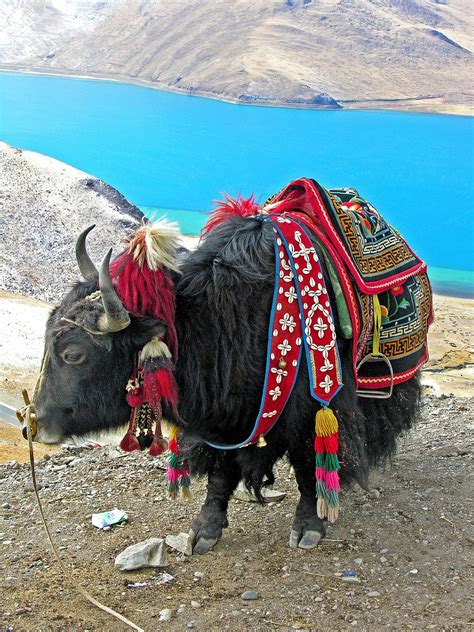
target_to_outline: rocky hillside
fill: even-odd
[[[118,244],[135,227],[142,221],[143,214],[114,189],[98,179],[65,164],[42,155],[15,149],[0,142],[0,214],[2,218],[2,229],[0,233],[0,290],[6,290],[48,301],[57,301],[70,284],[79,278],[74,252],[76,238],[83,228],[91,224],[96,224],[96,228],[88,238],[90,255],[98,264],[109,248]]]
[[[252,0],[190,0],[183,2],[154,0],[3,0],[0,18],[0,67],[143,81],[175,90],[246,102],[302,105],[320,107],[398,107],[458,111],[472,103],[473,14],[471,0]]]

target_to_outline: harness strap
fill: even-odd
[[[319,258],[304,226],[290,213],[282,215],[269,215],[265,212],[255,218],[272,224],[275,256],[275,282],[268,331],[267,356],[264,384],[259,411],[251,433],[246,440],[236,444],[226,445],[207,442],[213,448],[228,450],[246,447],[256,442],[258,447],[265,447],[264,436],[271,430],[280,417],[291,395],[298,375],[301,359],[306,359],[310,384],[310,395],[326,407],[342,386],[341,370],[332,312]]]
[[[382,323],[381,307],[378,295],[373,294],[373,299],[374,317],[373,336],[373,348],[372,353],[375,357],[380,355],[380,339]]]

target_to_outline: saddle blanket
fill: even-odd
[[[433,319],[431,287],[426,272],[427,265],[418,258],[395,228],[389,225],[372,205],[359,196],[357,190],[348,188],[327,190],[313,180],[304,178],[293,182],[267,201],[262,211],[273,214],[288,213],[300,219],[315,236],[325,250],[327,268],[338,276],[335,280],[340,293],[336,304],[341,323],[348,325],[347,337],[353,338],[353,362],[358,388],[379,389],[411,379],[428,358],[427,343],[428,328]],[[380,304],[381,327],[378,351],[389,360],[393,374],[385,362],[371,364],[369,376],[367,364],[357,370],[360,360],[374,351],[374,295]]]

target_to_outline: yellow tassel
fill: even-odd
[[[326,502],[324,498],[318,497],[317,502],[317,514],[319,518],[323,519],[327,517],[328,515],[328,507]]]
[[[331,409],[328,407],[323,406],[316,414],[315,424],[316,436],[328,436],[338,432],[338,423],[337,419]]]
[[[181,498],[185,501],[189,501],[192,497],[192,495],[190,489],[186,487],[184,487],[180,489],[181,494]]]
[[[170,440],[173,439],[176,441],[178,440],[180,432],[180,430],[176,425],[169,422],[166,422],[166,430],[167,430],[169,434],[168,435]],[[162,427],[163,429],[163,425],[162,423]]]

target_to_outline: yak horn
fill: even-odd
[[[111,333],[125,329],[130,323],[130,317],[127,311],[121,302],[112,284],[109,267],[112,249],[110,249],[102,262],[99,273],[99,286],[104,307],[106,313],[100,318],[99,327],[101,331]]]
[[[83,277],[87,281],[92,281],[97,279],[99,273],[89,256],[86,249],[86,237],[95,227],[95,223],[81,232],[76,243],[76,258],[79,269]]]

